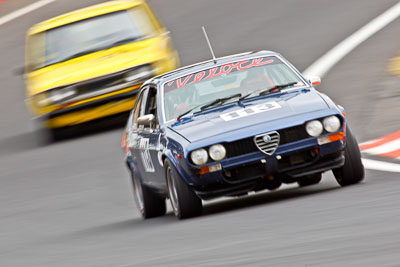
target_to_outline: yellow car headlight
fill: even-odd
[[[75,96],[79,93],[78,92],[76,88],[72,86],[68,86],[70,87],[59,88],[53,89],[43,93],[46,97],[41,97],[42,99],[38,101],[38,105],[42,107],[62,102]]]

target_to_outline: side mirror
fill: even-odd
[[[155,119],[155,116],[152,114],[145,114],[147,115],[140,116],[137,121],[138,126],[142,126],[146,128],[151,128],[152,125]]]
[[[320,85],[321,83],[321,78],[318,76],[306,76],[305,78],[314,86]]]

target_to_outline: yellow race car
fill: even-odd
[[[134,104],[138,89],[145,80],[154,76],[174,69],[179,66],[179,56],[173,46],[169,33],[156,17],[147,3],[142,0],[121,0],[107,2],[71,12],[40,23],[29,29],[26,40],[26,61],[25,72],[27,105],[34,117],[40,120],[44,127],[49,129],[52,134],[55,130],[131,110]]]

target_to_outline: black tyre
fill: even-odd
[[[320,173],[315,173],[317,174],[313,174],[304,176],[298,178],[297,182],[300,187],[303,187],[312,185],[317,184],[321,181],[322,177],[322,174]]]
[[[346,135],[345,158],[345,162],[343,167],[332,170],[337,181],[341,186],[345,186],[354,184],[358,183],[363,180],[364,176],[364,167],[361,160],[361,155],[357,141],[352,132],[349,126],[346,127]]]
[[[134,198],[137,206],[143,218],[146,219],[165,215],[166,211],[166,206],[165,199],[157,195],[144,185],[142,183],[139,178],[132,174],[132,181]]]
[[[281,186],[282,182],[280,180],[276,179],[272,180],[268,180],[267,184],[266,185],[266,189],[271,190],[275,190],[279,188]]]
[[[178,219],[183,219],[197,216],[201,215],[202,209],[202,201],[191,189],[182,179],[171,162],[167,159],[164,164],[169,196],[174,213]]]
[[[55,142],[60,141],[66,138],[67,134],[68,134],[66,130],[63,128],[55,128],[51,129],[47,129],[47,137],[50,143],[51,142]]]

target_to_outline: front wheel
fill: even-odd
[[[142,183],[139,178],[132,173],[132,181],[134,198],[137,206],[143,218],[146,219],[165,215],[166,211],[166,206],[165,199],[157,195],[144,185]]]
[[[356,139],[352,133],[351,129],[347,125],[346,130],[346,135],[345,158],[345,162],[343,166],[339,168],[333,170],[334,175],[337,181],[341,186],[345,186],[354,184],[358,183],[363,180],[364,176],[364,167],[361,160],[361,155],[358,144]]]
[[[277,179],[272,179],[274,180],[268,180],[268,181],[266,185],[266,189],[271,190],[271,191],[274,190],[278,189],[281,185],[282,183],[281,181]]]
[[[201,200],[182,179],[177,171],[171,162],[167,158],[164,165],[165,167],[165,172],[168,189],[169,196],[174,213],[178,219],[183,219],[197,216],[201,215],[202,209],[202,202]]]

